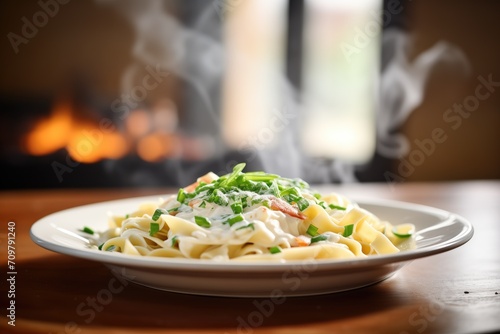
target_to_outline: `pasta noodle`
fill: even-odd
[[[111,251],[138,256],[199,259],[218,261],[288,261],[310,259],[349,259],[396,253],[413,245],[413,228],[409,224],[393,226],[360,207],[343,196],[336,194],[321,195],[313,192],[305,182],[299,179],[289,179],[261,172],[243,172],[244,164],[238,164],[232,173],[221,177],[211,173],[201,177],[190,186],[180,189],[178,193],[156,203],[148,203],[139,207],[137,211],[121,216],[111,216],[110,229],[100,235],[104,242],[98,247],[102,251]]]

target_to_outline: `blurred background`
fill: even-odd
[[[310,183],[427,181],[500,178],[500,53],[498,17],[500,1],[275,0],[70,1],[66,0],[10,1],[0,3],[1,63],[0,90],[0,188],[119,187],[157,187],[186,185],[204,172],[228,173],[237,162],[246,161],[250,169],[264,170],[292,177],[301,177]]]

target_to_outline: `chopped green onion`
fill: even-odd
[[[247,202],[248,197],[247,195],[243,195],[245,196],[241,197],[242,207],[245,208],[248,206],[248,200]]]
[[[218,189],[212,193],[212,194],[208,200],[209,202],[213,202],[221,206],[227,206],[229,203],[229,201],[227,197],[223,192]]]
[[[195,216],[195,223],[200,226],[202,227],[206,227],[207,228],[211,227],[211,223],[210,220],[205,217],[199,216]]]
[[[180,208],[181,207],[175,207],[177,208],[168,209],[167,212],[169,213],[178,211]]]
[[[269,248],[270,253],[273,254],[279,253],[281,252],[281,248],[279,246],[276,246]]]
[[[392,232],[396,237],[403,238],[408,238],[414,234],[415,230],[415,226],[412,224],[407,223],[409,224],[403,224],[395,226],[392,228]]]
[[[281,196],[281,191],[280,191],[278,183],[274,180],[273,180],[270,187],[270,191],[275,197],[280,198]]]
[[[157,223],[151,222],[150,225],[150,229],[149,234],[150,236],[154,236],[159,230],[159,223]]]
[[[316,225],[310,224],[306,232],[308,234],[312,236],[313,236],[313,237],[318,235],[318,227],[314,226]]]
[[[153,215],[152,214],[152,219],[153,221],[157,221],[164,212],[162,209],[156,209]]]
[[[108,249],[107,247],[105,251],[107,251],[111,252],[115,250],[117,248],[113,245],[109,246]]]
[[[199,206],[199,208],[206,208],[206,203],[207,202],[203,201],[202,202]]]
[[[289,198],[291,194],[295,196],[292,196],[292,200],[294,198],[300,198],[300,191],[295,187],[291,187],[282,191],[281,194],[283,198]]]
[[[178,192],[177,199],[178,202],[182,204],[182,202],[183,204],[186,198],[186,194],[183,188],[180,188]]]
[[[320,200],[322,196],[320,196],[322,195],[318,193],[314,193],[313,195],[316,199]]]
[[[178,239],[177,241],[178,237],[177,236],[173,236],[171,240],[171,247],[175,247],[176,243],[177,245]]]
[[[233,212],[233,213],[238,214],[242,212],[243,210],[242,203],[240,202],[236,202],[232,204],[231,203],[231,208]]]
[[[82,230],[82,232],[93,235],[94,233],[94,231],[90,228],[86,226],[84,226]]]
[[[263,202],[263,199],[260,197],[254,197],[253,199],[252,197],[251,204],[252,205],[259,204]]]
[[[99,250],[102,250],[102,248],[104,244],[105,243],[101,243],[98,247]]]
[[[200,188],[201,189],[207,185],[208,184],[202,181],[200,181],[198,185],[197,185],[195,189],[195,193],[199,193],[200,192]]]
[[[227,223],[231,226],[236,223],[244,220],[244,217],[240,214],[238,214],[226,220],[225,223]]]
[[[309,208],[309,203],[305,198],[301,198],[298,202],[297,200],[297,205],[300,211],[304,211],[308,206]]]
[[[131,216],[128,214],[127,214],[125,215],[125,219],[127,219]]]
[[[332,204],[330,204],[328,205],[330,209],[345,210],[346,210],[346,208],[341,206],[339,206]]]
[[[204,191],[209,191],[214,189],[215,185],[213,183],[207,184],[203,184],[203,186],[200,182],[200,184],[195,190],[195,194],[198,194]]]
[[[250,229],[255,230],[254,223],[250,223],[250,224],[237,228],[236,230],[239,230],[247,228],[252,228]]]
[[[324,235],[317,235],[319,236],[315,236],[311,238],[311,244],[321,241],[324,241],[328,239],[328,237]]]
[[[345,237],[347,237],[351,235],[352,235],[353,231],[354,224],[351,224],[344,226],[344,231],[342,235]]]
[[[245,178],[248,180],[260,182],[271,181],[277,178],[279,178],[279,176],[274,174],[270,174],[260,171],[256,171],[258,172],[251,172],[245,173]]]
[[[230,186],[233,181],[238,177],[240,172],[243,170],[246,165],[245,163],[241,163],[234,166],[233,171],[227,178],[223,180],[220,184],[221,187],[225,187]]]

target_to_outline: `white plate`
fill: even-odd
[[[116,273],[135,283],[163,290],[192,294],[226,296],[261,297],[310,295],[344,291],[370,285],[386,279],[411,260],[447,251],[466,243],[473,235],[473,226],[462,217],[442,210],[420,205],[384,200],[359,200],[358,204],[381,218],[397,224],[411,223],[416,226],[416,249],[383,256],[372,256],[367,258],[351,260],[340,260],[302,261],[286,263],[215,263],[208,260],[174,259],[133,256],[90,249],[89,244],[79,231],[84,226],[88,226],[97,231],[106,230],[108,213],[123,214],[129,212],[145,202],[157,201],[159,197],[140,197],[99,203],[77,207],[54,213],[39,220],[31,228],[31,236],[35,243],[49,250],[90,260],[102,262]]]

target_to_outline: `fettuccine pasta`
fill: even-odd
[[[338,194],[321,195],[313,192],[305,182],[299,179],[289,179],[261,172],[243,173],[244,164],[238,164],[231,174],[220,177],[213,173],[202,176],[194,183],[158,203],[144,204],[135,211],[123,216],[111,216],[110,229],[101,235],[105,240],[98,248],[103,251],[113,251],[131,255],[155,257],[201,259],[220,261],[283,261],[313,259],[347,259],[395,253],[412,246],[413,227],[406,225],[393,226]]]

